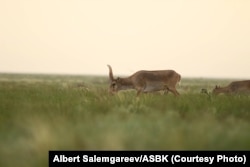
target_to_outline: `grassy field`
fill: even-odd
[[[228,96],[222,95],[215,97],[200,93],[201,88],[205,88],[211,91],[215,84],[225,85],[233,80],[194,78],[183,78],[181,85],[176,89],[181,93],[181,97],[174,97],[171,93],[165,96],[161,93],[143,94],[137,99],[134,91],[124,91],[112,96],[108,94],[108,77],[88,76],[36,75],[0,74],[0,166],[30,166],[43,167],[48,165],[48,150],[171,150],[227,150],[250,149],[250,96]]]

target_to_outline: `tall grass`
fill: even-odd
[[[35,75],[20,75],[0,74],[0,166],[48,166],[48,150],[153,150],[219,150],[250,149],[250,96],[209,96],[200,93],[201,88],[212,89],[215,84],[229,82],[229,80],[193,79],[183,78],[181,86],[177,88],[181,94],[180,98],[169,94],[156,93],[142,94],[139,98],[134,91],[124,91],[112,96],[108,92],[108,82],[106,77],[82,76],[57,76]]]

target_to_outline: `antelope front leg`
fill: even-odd
[[[137,94],[136,95],[137,97],[141,94],[142,90],[137,90]]]
[[[176,89],[174,88],[169,88],[168,90],[172,92],[175,96],[179,96],[180,95]]]
[[[139,87],[135,90],[137,90],[137,97],[142,93],[140,92],[144,92],[144,87]]]

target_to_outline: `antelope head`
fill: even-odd
[[[220,86],[218,86],[216,85],[212,92],[212,93],[216,95],[220,93],[220,92],[219,89],[220,91]]]
[[[112,69],[110,65],[107,65],[109,69],[109,78],[110,84],[109,89],[110,93],[114,93],[120,91],[118,90],[123,90],[133,88],[133,83],[132,85],[131,80],[128,76],[128,78],[121,78],[119,77],[115,79],[113,75],[113,73]]]

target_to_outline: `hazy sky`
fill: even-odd
[[[250,0],[244,0],[0,0],[0,72],[8,72],[78,74],[95,74],[108,75],[107,63],[112,66],[115,75],[129,75],[141,69],[148,70],[174,69],[184,77],[213,77],[250,78]]]

